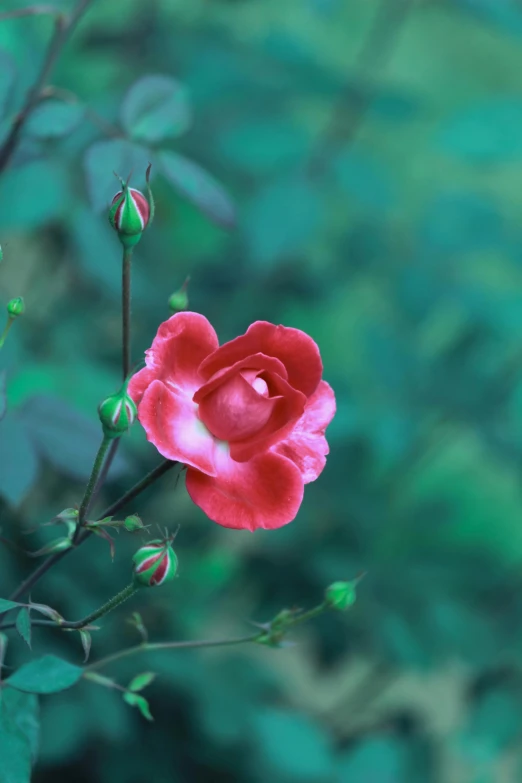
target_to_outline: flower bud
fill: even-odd
[[[176,313],[187,309],[189,301],[188,298],[187,287],[190,279],[187,277],[181,288],[171,294],[168,301],[169,308],[172,313]]]
[[[126,518],[123,523],[123,527],[129,532],[135,532],[141,530],[145,527],[141,519],[138,515],[131,515]]]
[[[350,582],[340,581],[332,583],[325,591],[325,599],[328,607],[340,611],[344,611],[346,610],[355,603],[356,597],[355,586],[358,580],[355,580]]]
[[[115,438],[119,437],[128,430],[135,420],[137,413],[137,409],[134,402],[127,392],[127,383],[125,383],[119,392],[106,398],[99,406],[98,411],[99,416],[102,426],[104,435],[109,438]]]
[[[140,548],[133,557],[134,573],[134,577],[135,583],[139,586],[151,586],[160,585],[174,578],[176,574],[178,565],[177,557],[171,545],[170,540],[155,540]]]
[[[153,218],[154,204],[149,184],[151,166],[149,165],[146,176],[148,193],[148,198],[139,190],[129,187],[128,182],[120,181],[122,186],[112,200],[109,215],[109,221],[111,225],[117,232],[121,242],[126,249],[133,247],[141,239],[142,233]]]
[[[9,301],[7,305],[7,311],[9,318],[13,319],[18,317],[24,314],[25,310],[25,305],[23,297],[18,297]]]

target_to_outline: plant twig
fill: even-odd
[[[152,643],[146,642],[114,653],[91,664],[85,668],[86,673],[106,666],[114,662],[123,658],[146,652],[151,652],[163,650],[203,648],[238,645],[255,642],[259,638],[259,633],[247,636],[229,639],[215,640],[179,641]]]
[[[55,30],[50,42],[40,70],[34,83],[27,94],[24,104],[13,122],[5,140],[0,148],[0,173],[7,167],[16,149],[24,127],[34,109],[39,102],[40,94],[46,83],[53,69],[60,52],[80,20],[94,0],[79,0],[75,8],[68,18],[61,14],[55,17]]]
[[[151,471],[142,479],[116,501],[105,509],[99,516],[100,520],[115,514],[128,503],[132,501],[146,489],[178,463],[169,460],[165,460]],[[60,561],[60,560],[79,546],[92,534],[91,531],[84,529],[79,536],[75,547],[63,551],[50,556],[10,595],[9,600],[16,601],[21,596],[29,591],[45,574],[51,568]]]

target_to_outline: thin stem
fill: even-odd
[[[112,439],[106,436],[104,436],[95,458],[94,464],[91,473],[79,510],[78,519],[78,524],[74,540],[72,541],[77,541],[79,529],[84,525],[86,517],[88,513],[92,498],[104,461],[107,451]]]
[[[122,269],[122,365],[123,379],[126,380],[131,369],[131,273],[132,249],[125,248],[123,252]]]
[[[324,602],[319,605],[313,608],[308,611],[298,615],[294,618],[290,619],[287,623],[286,627],[290,628],[300,624],[321,615],[329,608],[327,603]]]
[[[10,330],[15,319],[11,317],[8,317],[5,327],[1,335],[0,336],[0,348],[2,348],[4,344]]]
[[[111,599],[99,608],[81,620],[74,622],[68,622],[59,626],[62,628],[75,629],[79,630],[90,624],[99,618],[105,615],[130,598],[139,588],[133,583],[131,583]]]
[[[28,92],[24,104],[13,122],[10,130],[0,149],[0,173],[6,168],[15,151],[25,125],[39,100],[40,92],[44,87],[52,71],[61,50],[81,18],[88,9],[93,0],[79,0],[68,19],[62,15],[56,16],[55,28],[39,73],[33,85]]]
[[[85,667],[86,672],[95,670],[106,666],[114,662],[123,658],[146,652],[151,652],[163,650],[184,649],[205,648],[238,645],[254,642],[258,639],[259,633],[247,636],[229,639],[217,640],[204,640],[173,642],[144,643],[119,651]]]
[[[178,463],[173,461],[165,460],[150,472],[127,492],[116,501],[105,509],[98,518],[101,519],[115,514],[128,503],[133,500],[162,476]],[[64,557],[80,545],[92,534],[91,531],[84,529],[80,534],[76,543],[77,546],[49,556],[11,595],[9,599],[15,602],[21,596],[29,591],[45,574],[51,568],[56,564]]]

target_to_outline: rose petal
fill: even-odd
[[[237,463],[231,459],[226,449],[221,449],[216,460],[217,476],[211,477],[191,468],[187,470],[186,484],[187,490],[191,498],[212,520],[225,527],[248,530],[252,531],[259,528],[272,529],[280,527],[292,521],[298,512],[303,496],[303,480],[300,472],[291,461],[270,451],[244,463]]]
[[[168,387],[161,381],[155,379],[145,392],[138,409],[138,417],[145,430],[148,440],[155,445],[159,452],[168,459],[182,462],[210,475],[216,475],[215,454],[218,443],[198,417],[196,404],[182,392]]]
[[[266,451],[272,446],[288,436],[303,413],[307,401],[305,395],[295,389],[286,381],[278,375],[270,373],[262,373],[260,377],[267,383],[269,394],[269,399],[274,401],[270,417],[262,427],[255,431],[248,437],[230,443],[230,452],[233,459],[240,462],[245,462],[261,452]]]
[[[283,378],[287,380],[287,372],[282,362],[275,358],[267,356],[261,353],[256,353],[243,358],[231,365],[218,370],[213,376],[196,391],[193,398],[195,402],[200,403],[205,396],[224,383],[230,378],[236,375],[242,370],[251,369],[258,371],[270,371],[279,375]]]
[[[308,401],[304,413],[286,439],[274,446],[273,451],[286,457],[294,462],[300,470],[305,484],[314,481],[323,470],[329,450],[328,444],[324,435],[326,428],[335,414],[336,406],[334,393],[328,383],[321,381],[315,393]]]
[[[150,349],[146,351],[146,367],[132,378],[129,385],[129,394],[138,404],[149,383],[156,379],[164,381],[172,387],[182,389],[192,394],[201,385],[202,379],[199,374],[198,369],[202,361],[217,349],[219,344],[215,331],[207,319],[198,313],[190,312],[180,312],[161,324]]]
[[[286,368],[290,385],[301,391],[307,396],[312,395],[318,385],[322,375],[322,364],[318,346],[310,336],[298,329],[274,325],[264,321],[257,321],[249,327],[245,334],[223,345],[203,361],[199,369],[203,377],[207,380],[218,371],[241,360],[246,356],[259,353],[279,359]]]
[[[242,440],[259,432],[269,420],[277,400],[259,394],[241,374],[237,373],[201,399],[199,410],[200,419],[214,436],[221,440],[230,441]]]

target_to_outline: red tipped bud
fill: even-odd
[[[111,438],[115,438],[119,437],[128,430],[135,420],[137,413],[137,409],[134,402],[127,392],[127,383],[125,383],[121,390],[117,393],[108,397],[99,405],[98,412],[105,436]]]
[[[140,586],[151,586],[160,585],[174,578],[176,574],[178,566],[178,560],[169,540],[154,540],[139,549],[133,557],[134,573],[134,579],[136,584]]]
[[[125,248],[131,248],[140,240],[143,232],[152,220],[154,211],[154,204],[149,184],[150,164],[147,170],[147,179],[148,199],[141,191],[129,187],[128,182],[121,181],[122,188],[117,192],[112,201],[109,213],[109,221],[111,225],[117,232],[121,241]]]

